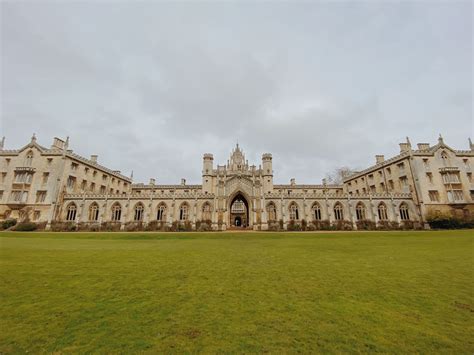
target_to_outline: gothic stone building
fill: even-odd
[[[95,154],[88,159],[69,150],[69,140],[54,139],[50,148],[39,145],[34,135],[30,143],[17,150],[4,150],[4,138],[0,145],[0,220],[9,218],[44,223],[48,229],[57,222],[90,226],[115,225],[119,230],[138,223],[142,227],[158,224],[162,227],[185,224],[191,228],[196,228],[204,222],[214,230],[241,228],[259,230],[286,228],[300,223],[343,225],[357,228],[358,221],[370,221],[378,226],[384,223],[425,225],[426,214],[446,212],[469,216],[474,212],[474,187],[471,168],[474,162],[474,148],[471,142],[467,151],[455,150],[446,145],[441,137],[436,145],[418,144],[417,149],[412,149],[410,142],[400,144],[400,154],[387,160],[378,154],[375,165],[346,178],[341,185],[326,184],[300,185],[292,178],[290,184],[273,184],[272,154],[264,153],[260,166],[249,165],[241,148],[237,145],[226,164],[214,166],[213,154],[204,154],[201,185],[188,185],[184,179],[177,185],[159,185],[152,178],[148,184],[133,183],[131,178],[99,164]]]

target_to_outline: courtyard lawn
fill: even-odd
[[[288,353],[341,352],[440,353],[472,354],[474,327],[474,231],[443,231],[436,232],[250,233],[36,233],[0,232],[0,353],[109,353],[156,352],[177,353],[188,352],[223,353],[253,352]]]

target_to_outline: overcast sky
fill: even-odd
[[[339,166],[363,168],[374,163],[374,154],[394,155],[399,152],[398,143],[409,136],[413,144],[420,142],[436,143],[438,134],[442,133],[447,144],[459,149],[468,149],[467,138],[473,136],[473,10],[471,2],[393,1],[383,3],[372,1],[238,3],[117,1],[89,2],[11,2],[1,1],[1,107],[0,134],[6,136],[6,149],[18,148],[28,143],[34,131],[39,143],[49,146],[54,136],[70,138],[72,150],[82,155],[99,154],[99,162],[128,175],[132,169],[137,183],[155,177],[158,183],[178,183],[183,176],[191,183],[201,183],[202,153],[213,152],[215,164],[224,164],[238,139],[250,163],[259,166],[263,152],[273,153],[275,182],[287,183],[292,176],[299,183],[319,183],[326,173]]]

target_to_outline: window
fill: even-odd
[[[429,197],[431,202],[439,202],[439,192],[436,190],[430,190],[429,193]]]
[[[400,185],[400,187],[403,188],[408,186],[408,181],[407,177],[402,177],[399,179]]]
[[[71,164],[71,171],[76,171],[78,167],[78,164],[73,162]]]
[[[448,201],[450,202],[463,201],[463,194],[462,190],[448,190],[447,193]]]
[[[166,219],[166,205],[162,203],[158,206],[157,215],[157,220],[160,221],[165,221]]]
[[[405,165],[402,161],[402,163],[397,164],[398,169],[400,174],[404,174],[405,172]]]
[[[188,216],[189,210],[188,205],[185,203],[183,203],[180,207],[179,214],[179,218],[181,221],[185,221],[188,220]]]
[[[67,188],[72,189],[74,189],[76,184],[76,178],[72,176],[69,176],[67,182]]]
[[[470,182],[474,181],[472,179],[472,173],[467,173],[467,177],[469,182]]]
[[[112,207],[112,221],[113,221],[117,222],[121,220],[121,206],[119,203],[115,203]]]
[[[101,185],[100,190],[100,194],[105,194],[106,190],[106,187],[103,185]]]
[[[107,175],[103,174],[102,179],[104,181],[108,180],[107,179]]]
[[[379,220],[383,221],[387,221],[388,219],[387,208],[385,204],[384,203],[380,203],[378,206],[378,214]]]
[[[393,180],[389,180],[388,183],[390,192],[391,191],[395,190],[394,189],[394,184]]]
[[[207,221],[211,220],[211,205],[209,203],[205,203],[203,206],[202,211],[202,219],[203,221]]]
[[[272,202],[271,202],[267,205],[267,209],[268,219],[270,221],[276,221],[277,217],[276,212],[276,207],[274,203]]]
[[[321,220],[322,218],[321,212],[321,208],[319,204],[318,203],[314,203],[312,207],[312,211],[313,219],[316,220]]]
[[[76,218],[77,208],[75,204],[73,203],[72,203],[68,205],[66,219],[68,221],[74,221]]]
[[[442,175],[443,177],[443,182],[446,184],[456,183],[460,183],[460,181],[459,174],[455,172],[447,172]]]
[[[91,182],[90,186],[90,190],[91,192],[95,192],[95,183]]]
[[[371,185],[370,187],[370,191],[373,195],[374,194],[376,193],[376,189],[375,185]]]
[[[427,181],[428,179],[429,183],[433,183],[433,174],[431,173],[426,173]]]
[[[33,152],[31,151],[29,151],[26,156],[25,163],[26,166],[31,166],[33,161]]]
[[[463,162],[466,169],[469,170],[470,168],[469,160],[467,159],[463,159]]]
[[[47,191],[37,191],[36,196],[36,203],[43,203],[45,201],[46,197]]]
[[[409,214],[409,210],[407,205],[406,203],[402,203],[399,208],[400,216],[401,220],[406,221],[406,220],[410,220]]]
[[[342,220],[344,219],[343,212],[343,208],[342,206],[339,202],[335,204],[334,209],[334,214],[335,220]]]
[[[49,177],[49,172],[44,172],[42,176],[42,183],[43,185],[47,184]]]
[[[11,199],[15,202],[19,202],[26,203],[26,202],[28,198],[28,193],[27,191],[13,190],[11,194]]]
[[[32,180],[33,174],[28,172],[26,172],[22,171],[24,172],[19,172],[15,173],[15,182],[19,183],[23,183],[30,184]]]
[[[92,203],[90,207],[89,208],[89,221],[98,221],[99,213],[99,206],[96,204],[98,203]]]
[[[0,190],[0,202],[3,198],[4,191],[2,190]]]
[[[134,221],[141,221],[143,220],[144,210],[144,206],[140,203],[139,203],[135,206],[134,213]]]
[[[87,186],[87,180],[82,180],[81,186],[81,190],[84,191],[86,190]]]
[[[365,220],[366,218],[366,211],[365,207],[362,203],[358,203],[356,207],[356,216],[357,220]]]
[[[299,220],[298,205],[294,202],[290,204],[289,211],[289,219],[292,220]]]
[[[470,190],[470,194],[471,200],[473,200],[474,202],[474,190]],[[0,200],[1,198],[1,193],[0,195]]]
[[[446,152],[444,150],[441,154],[441,159],[442,159],[444,164],[447,164],[448,158],[448,156]]]
[[[391,174],[391,168],[390,167],[386,169],[386,172],[389,177]]]
[[[425,169],[425,170],[429,170],[430,168],[429,161],[426,157],[424,160],[423,158],[423,165]]]

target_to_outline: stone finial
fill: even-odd
[[[67,136],[64,147],[65,150],[67,150],[69,146],[69,136]]]
[[[438,140],[439,144],[444,144],[444,141],[442,136],[440,132]]]
[[[181,184],[182,186],[186,185],[186,179],[182,178],[181,179]]]
[[[294,186],[295,184],[295,178],[291,178],[290,181],[291,186]]]
[[[411,143],[409,138],[407,135],[406,140],[406,142],[409,147],[411,148]]]
[[[474,151],[474,146],[472,142],[471,138],[468,138],[469,146],[471,151]],[[2,142],[2,146],[3,148],[3,144]],[[4,141],[4,138],[3,139]]]
[[[36,141],[36,136],[34,132],[31,138],[31,143],[35,143]]]
[[[149,183],[151,185],[155,185],[156,180],[154,178],[150,178]]]
[[[5,136],[3,136],[0,142],[0,150],[3,150],[4,148],[5,140]]]
[[[130,176],[130,180],[131,178],[133,181],[133,177],[134,173],[132,169]]]

